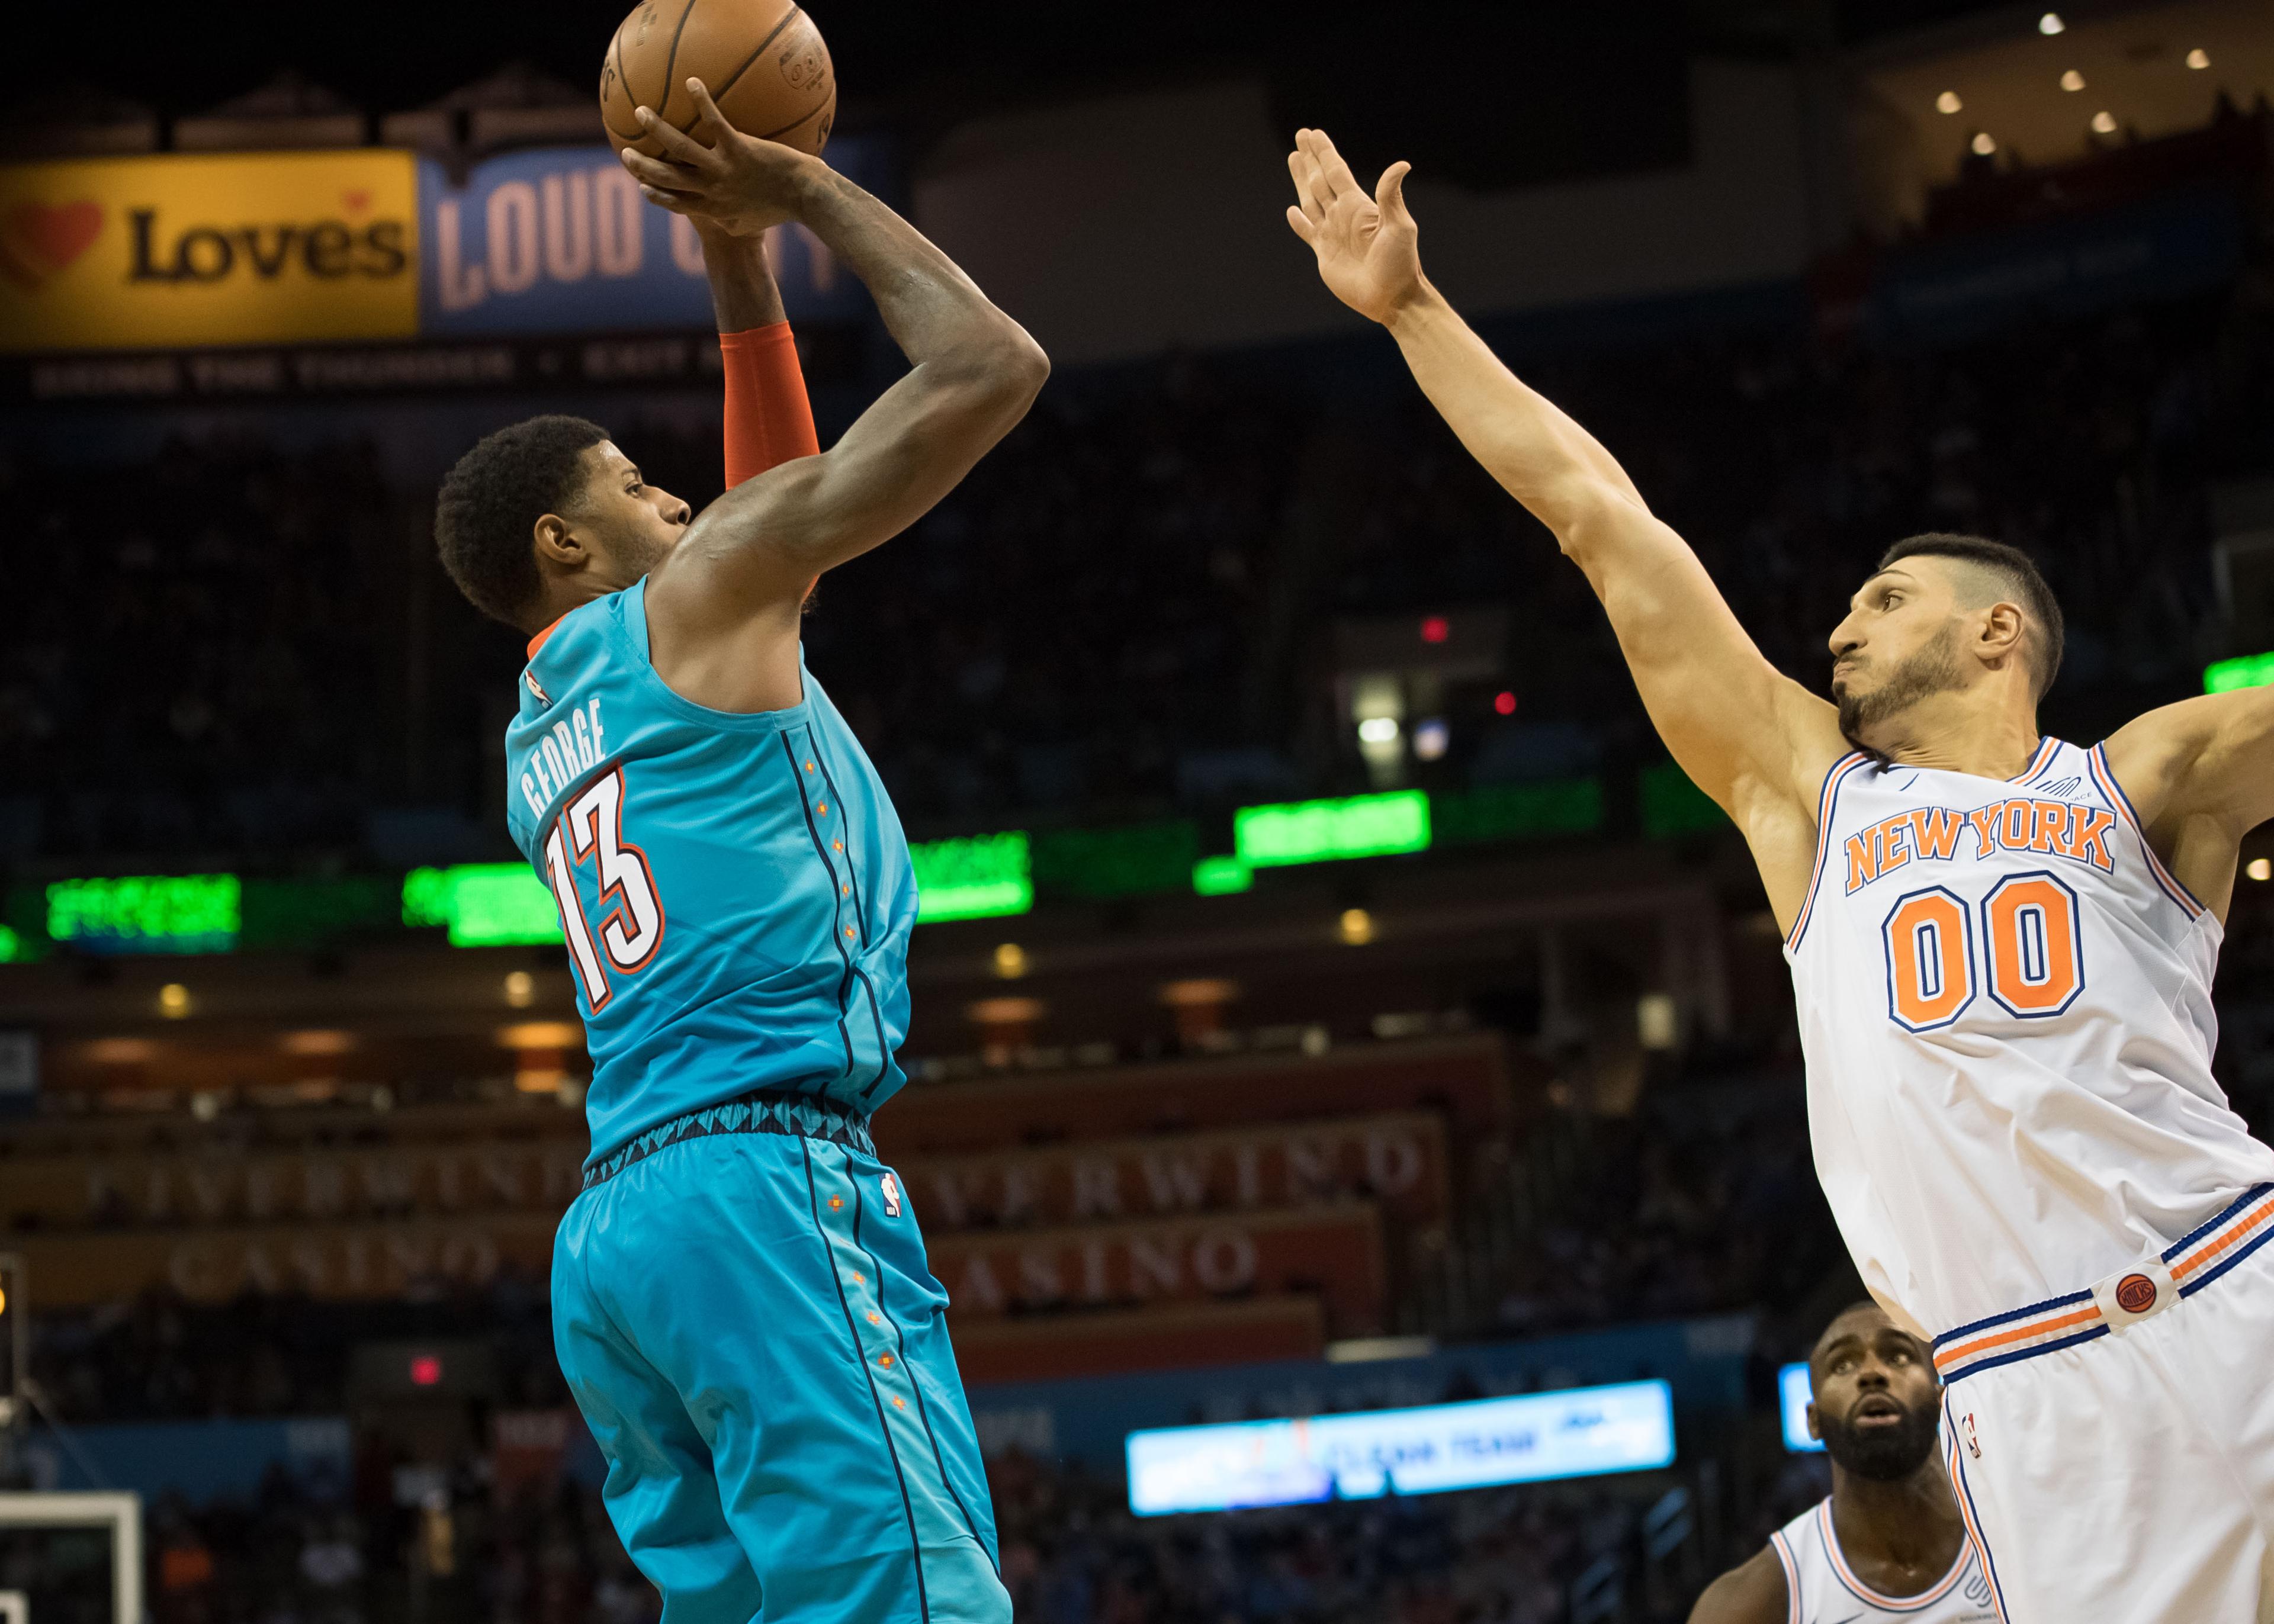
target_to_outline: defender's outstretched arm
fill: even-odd
[[[1813,861],[1816,793],[1827,770],[1848,749],[1831,706],[1773,670],[1748,637],[1689,545],[1653,515],[1617,462],[1584,428],[1510,372],[1420,273],[1415,222],[1401,195],[1406,164],[1392,165],[1369,197],[1321,132],[1302,131],[1289,161],[1298,198],[1288,222],[1315,252],[1322,278],[1343,302],[1390,329],[1421,387],[1475,457],[1554,533],[1601,598],[1651,718],[1683,769],[1737,822],[1752,844],[1778,914],[1788,921],[1799,905]]]

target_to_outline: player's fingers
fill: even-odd
[[[1291,161],[1291,169],[1296,183],[1299,200],[1306,214],[1314,221],[1323,222],[1333,200],[1332,194],[1314,159],[1307,152]]]
[[[691,127],[704,130],[712,138],[706,145],[715,148],[719,138],[731,131],[732,127],[717,107],[714,101],[701,79],[690,77],[685,83],[697,109],[697,117]]]
[[[1288,222],[1296,234],[1306,244],[1315,244],[1316,227],[1301,208],[1291,205],[1285,211]]]
[[[621,159],[628,170],[642,184],[668,189],[681,185],[694,178],[681,167],[666,162],[657,158],[627,148],[621,151]]]
[[[677,163],[692,168],[702,168],[712,156],[710,151],[650,109],[636,109],[636,115],[644,128],[662,147],[665,154]]]
[[[1332,195],[1338,197],[1344,192],[1360,190],[1354,175],[1332,142],[1323,131],[1314,131],[1314,154]]]
[[[692,214],[695,199],[688,194],[642,184],[638,189],[647,200],[676,214]]]
[[[1375,188],[1375,200],[1384,218],[1402,223],[1411,222],[1412,217],[1403,198],[1402,183],[1412,166],[1407,162],[1398,161],[1384,170]]]
[[[1289,154],[1287,162],[1298,200],[1297,207],[1314,222],[1323,216],[1323,207],[1317,199],[1310,184],[1310,177],[1315,169],[1306,154],[1299,150]]]

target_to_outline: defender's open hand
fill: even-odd
[[[635,110],[639,124],[665,150],[657,159],[625,148],[621,157],[650,201],[738,236],[749,236],[796,215],[800,199],[822,162],[787,146],[743,134],[727,123],[700,79],[687,81],[698,114],[689,132],[679,132],[644,105]]]
[[[1315,251],[1321,276],[1333,293],[1353,309],[1376,321],[1387,321],[1400,304],[1418,295],[1425,286],[1418,255],[1418,229],[1402,196],[1402,181],[1412,166],[1400,161],[1384,171],[1371,197],[1362,188],[1324,132],[1299,130],[1288,161],[1299,203],[1286,211],[1291,228]]]

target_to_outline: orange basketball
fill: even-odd
[[[819,154],[833,124],[837,91],[829,50],[811,17],[790,0],[644,0],[621,23],[609,44],[599,84],[603,124],[614,146],[657,156],[659,146],[641,132],[634,109],[644,104],[681,131],[692,125],[697,114],[685,81],[700,79],[726,117],[739,131]]]

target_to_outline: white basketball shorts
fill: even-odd
[[[1945,1382],[1943,1441],[1955,1492],[2008,1624],[2274,1624],[2274,1184],[2248,1192],[2215,1220],[2161,1254],[2077,1292],[1938,1336],[1934,1357]]]

